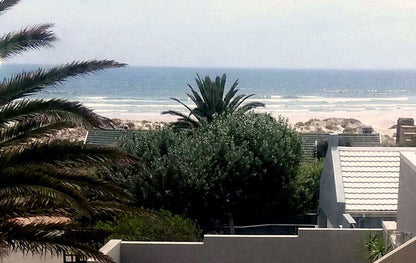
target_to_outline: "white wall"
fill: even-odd
[[[235,263],[277,263],[320,263],[324,262],[353,263],[367,262],[364,241],[371,232],[381,233],[382,229],[299,229],[299,236],[256,236],[206,235],[203,243],[157,242],[121,242],[121,250],[120,263],[210,263],[214,262]]]
[[[410,232],[416,235],[416,164],[416,154],[412,152],[401,152],[400,169],[399,189],[398,200],[398,207],[397,226],[397,230],[401,232]]]
[[[114,239],[107,242],[101,249],[100,247],[100,252],[112,258],[112,260],[116,263],[122,263],[120,262],[121,248],[121,241],[123,241],[118,239]],[[92,260],[89,261],[93,262]]]
[[[341,188],[342,182],[338,146],[329,146],[325,160],[320,182],[319,205],[320,209],[319,213],[324,213],[325,217],[319,214],[319,227],[338,228],[343,222],[343,215],[345,212],[345,200],[342,187]],[[327,219],[326,223],[321,221]]]

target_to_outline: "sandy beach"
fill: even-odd
[[[397,119],[402,117],[409,118],[416,118],[415,112],[409,111],[372,111],[350,112],[339,112],[322,112],[318,113],[310,112],[306,112],[302,114],[296,114],[286,113],[283,115],[289,119],[290,123],[294,124],[298,122],[307,120],[315,118],[317,119],[338,118],[347,118],[356,119],[360,121],[365,125],[370,126],[376,131],[384,135],[392,136],[396,131],[395,129],[390,129],[393,125],[397,124]]]
[[[322,120],[330,118],[336,118],[355,119],[361,121],[364,125],[373,127],[375,131],[385,135],[391,136],[395,133],[395,129],[389,129],[397,123],[397,119],[402,117],[411,118],[416,118],[416,112],[409,110],[388,110],[384,111],[366,110],[364,111],[343,111],[321,112],[306,111],[302,112],[286,112],[282,113],[271,111],[270,113],[275,117],[282,116],[288,118],[289,122],[293,125],[299,122],[305,122],[311,119],[318,119]],[[170,122],[175,121],[175,117],[170,115],[154,114],[113,114],[109,113],[105,115],[107,117],[120,119],[124,122],[137,122],[141,123],[142,121],[157,122]],[[261,111],[267,111],[267,109]]]

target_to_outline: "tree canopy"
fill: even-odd
[[[124,178],[128,183],[124,184],[134,193],[139,205],[149,208],[162,208],[197,220],[203,225],[218,220],[224,219],[225,215],[231,213],[237,222],[272,219],[282,215],[296,213],[296,202],[294,198],[294,180],[301,157],[301,142],[297,134],[288,123],[286,119],[281,118],[275,119],[268,114],[238,113],[226,116],[217,116],[210,122],[191,132],[183,131],[174,131],[170,129],[132,134],[123,139],[122,146],[142,159],[140,169],[119,172],[118,178]]]
[[[136,216],[138,215],[126,215],[121,217],[115,221],[106,222],[102,221],[98,222],[97,228],[112,233],[105,239],[121,239],[124,241],[172,241],[193,242],[201,240],[201,232],[197,229],[192,221],[179,215],[175,215],[168,211],[164,210],[158,211],[147,211],[146,215]]]

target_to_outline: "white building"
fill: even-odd
[[[416,148],[412,147],[341,147],[337,146],[338,135],[331,136],[320,184],[320,197],[319,218],[318,223],[320,227],[348,227],[373,228],[382,227],[382,221],[395,221],[397,217],[400,168],[400,154],[408,152],[415,153]]]

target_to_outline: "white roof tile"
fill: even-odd
[[[380,193],[385,194],[393,193],[397,195],[398,193],[398,188],[362,188],[350,189],[352,188],[345,189],[344,187],[344,194],[349,194],[347,193],[356,194],[376,194]]]
[[[397,199],[397,192],[395,193],[387,193],[384,192],[380,193],[345,193],[345,198],[348,199],[355,199],[353,198],[360,199],[376,199],[374,200],[381,199]]]
[[[342,156],[343,161],[347,161],[347,162],[351,161],[355,161],[358,160],[362,162],[397,162],[397,159],[400,157],[394,156],[375,156],[377,157],[371,156]]]
[[[341,162],[341,166],[342,172],[397,172],[398,174],[400,166],[396,166],[392,167],[390,166],[381,166],[373,167],[355,166],[343,166],[343,164],[345,163]]]
[[[362,199],[350,199],[348,200],[349,205],[389,205],[397,205],[397,199],[387,199],[383,198],[383,199],[364,198]]]
[[[398,183],[382,182],[369,182],[369,183],[357,181],[355,182],[345,182],[344,180],[344,189],[347,188],[361,188],[365,189],[370,188],[384,188],[388,189],[393,188],[398,188]]]
[[[350,211],[348,212],[355,211],[393,211],[397,211],[397,205],[373,205],[375,204],[369,205],[354,205],[346,204],[346,211]]]
[[[399,167],[400,165],[400,163],[398,161],[398,160],[386,162],[374,162],[376,161],[368,162],[364,162],[360,160],[355,159],[354,161],[347,161],[343,160],[341,163],[343,167]]]
[[[399,174],[396,172],[343,172],[343,177],[353,177],[357,178],[362,177],[368,178],[375,177],[390,177],[390,178],[394,177],[399,178]]]
[[[341,149],[340,154],[340,156],[343,157],[343,156],[366,157],[374,157],[378,158],[383,157],[395,157],[399,158],[400,157],[400,153],[399,150],[395,151],[385,151],[379,150],[381,151],[367,150],[359,150],[355,151],[351,150],[352,151],[348,150],[342,151]]]
[[[364,186],[365,188],[368,183],[376,183],[374,184],[381,183],[399,183],[399,179],[397,176],[391,177],[345,177],[344,175],[343,180],[344,184],[347,183],[358,183],[365,184]]]
[[[399,149],[395,150],[392,149],[386,150],[382,148],[376,150],[373,148],[367,150],[362,148],[356,150],[352,147],[347,148],[339,147],[341,171],[345,198],[346,212],[362,211],[375,212],[385,211],[392,212],[397,211],[400,162],[400,153]]]

